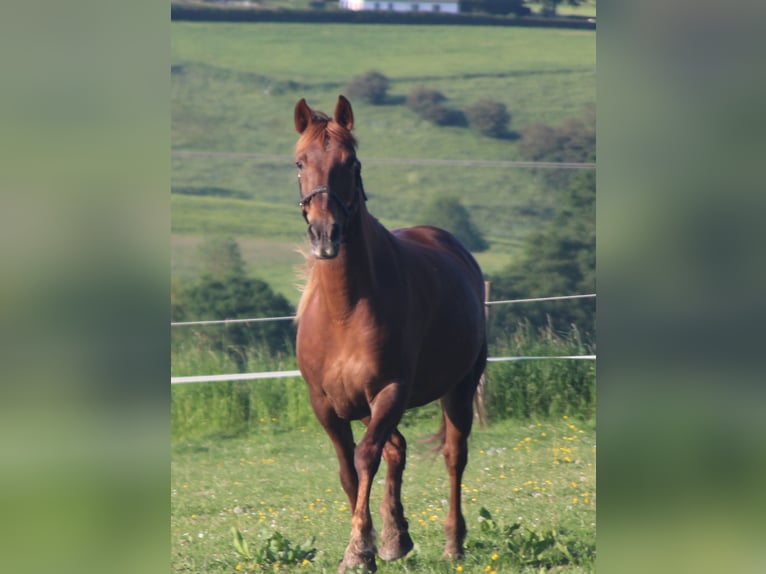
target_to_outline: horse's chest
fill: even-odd
[[[380,358],[374,346],[360,336],[353,337],[335,336],[326,333],[320,340],[314,339],[311,349],[299,345],[298,358],[299,364],[309,385],[322,391],[320,392],[332,406],[334,411],[343,418],[359,418],[369,414],[369,400],[380,377]]]

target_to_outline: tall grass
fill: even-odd
[[[595,418],[596,393],[595,362],[591,360],[550,359],[538,360],[498,362],[490,363],[487,371],[488,379],[485,402],[490,420],[544,418],[567,415],[589,420]],[[522,323],[511,339],[493,349],[494,356],[570,356],[595,354],[592,346],[584,341],[576,328],[562,335],[556,333],[550,325],[536,332],[528,323]]]
[[[273,429],[275,421],[286,427],[295,428],[310,424],[315,420],[308,400],[304,381],[298,377],[281,379],[263,379],[251,381],[197,383],[172,385],[171,394],[171,431],[174,439],[213,436],[229,437],[245,435],[265,427]],[[177,376],[236,373],[241,369],[247,372],[293,370],[297,368],[294,355],[273,356],[258,348],[253,348],[241,365],[225,353],[215,350],[203,340],[185,336],[175,341],[172,353],[172,375]]]
[[[174,440],[213,436],[241,436],[266,429],[295,429],[315,424],[304,381],[299,377],[238,382],[216,382],[172,385],[171,426]],[[566,415],[589,421],[595,417],[595,366],[592,360],[537,360],[529,361],[490,363],[487,371],[488,381],[485,401],[489,421],[543,419]],[[548,327],[537,332],[524,323],[513,337],[492,351],[493,356],[545,356],[591,354],[594,350],[583,341],[576,329],[561,336]],[[224,353],[212,349],[201,339],[186,336],[174,342],[172,357],[172,371],[175,376],[230,373],[239,372],[239,365]],[[294,356],[272,356],[254,347],[244,363],[244,370],[248,372],[292,370],[297,368]],[[436,404],[409,411],[402,422],[403,427],[428,421],[438,422],[441,412]]]

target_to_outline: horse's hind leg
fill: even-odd
[[[477,368],[453,390],[442,398],[444,433],[444,445],[443,452],[450,482],[450,509],[444,525],[446,541],[443,556],[447,558],[457,559],[462,557],[464,552],[463,544],[467,530],[461,507],[461,486],[463,473],[468,460],[468,437],[471,431],[473,419],[473,398],[483,367],[481,360],[481,369]]]
[[[408,532],[408,523],[405,518],[401,498],[402,475],[405,467],[406,449],[406,441],[396,428],[383,449],[383,456],[387,465],[387,470],[384,495],[380,508],[384,523],[381,538],[381,544],[378,554],[384,560],[395,560],[404,556],[413,548],[414,544]]]

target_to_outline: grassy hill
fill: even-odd
[[[420,224],[419,211],[433,195],[458,195],[492,247],[477,257],[487,272],[496,271],[517,254],[520,240],[549,216],[557,201],[557,192],[544,192],[529,170],[495,166],[435,165],[413,164],[403,160],[519,160],[517,139],[490,139],[463,127],[436,127],[424,121],[402,104],[407,94],[418,85],[437,89],[448,97],[447,107],[461,110],[485,97],[503,102],[512,116],[511,131],[538,122],[554,125],[581,114],[584,107],[595,102],[595,33],[588,31],[487,27],[186,23],[174,22],[172,29],[172,134],[174,151],[265,154],[261,157],[172,157],[172,274],[184,280],[196,275],[195,246],[207,236],[224,235],[238,239],[251,273],[263,279],[294,302],[298,299],[294,269],[303,260],[296,250],[305,243],[305,229],[296,204],[297,192],[291,154],[296,137],[291,116],[294,104],[302,96],[313,106],[331,113],[337,96],[352,77],[376,68],[391,80],[389,103],[379,107],[352,100],[370,210],[388,227]]]

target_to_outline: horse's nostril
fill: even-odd
[[[332,242],[336,242],[339,240],[340,234],[340,226],[337,224],[333,224],[331,230],[330,239]]]
[[[308,233],[310,240],[315,241],[319,240],[319,234],[316,229],[313,225],[309,225],[308,228]]]

